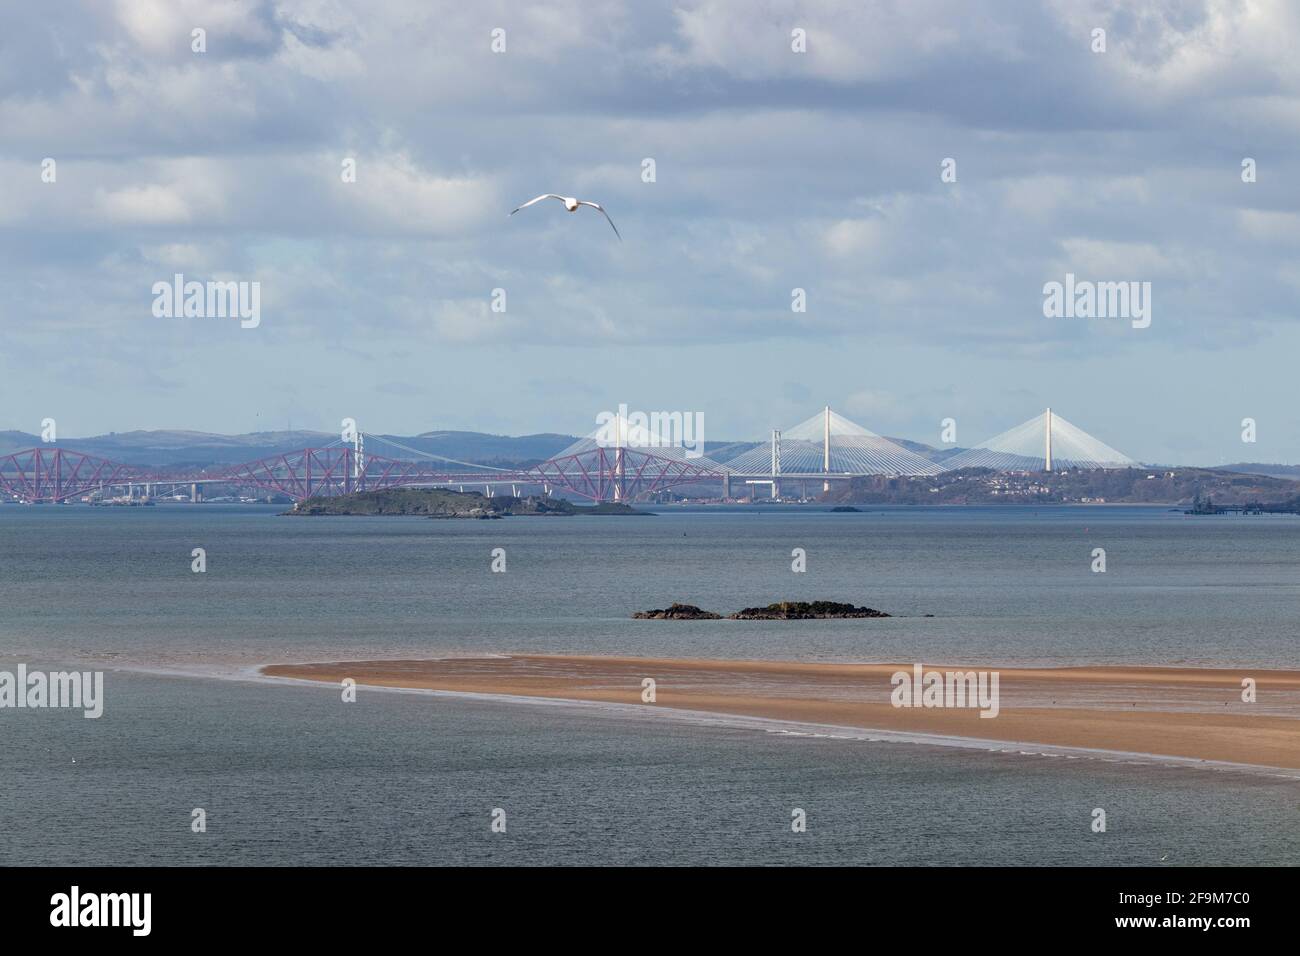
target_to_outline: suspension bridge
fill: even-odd
[[[618,418],[541,463],[517,468],[493,467],[429,454],[387,438],[359,433],[323,446],[288,451],[233,465],[181,470],[130,465],[56,446],[32,448],[0,457],[0,496],[24,503],[98,502],[122,492],[128,501],[184,490],[191,501],[202,500],[205,488],[218,485],[300,500],[399,487],[452,487],[492,493],[506,485],[513,495],[532,488],[544,495],[570,495],[600,502],[633,500],[673,488],[720,484],[723,498],[731,498],[737,484],[768,486],[775,497],[784,483],[820,484],[824,492],[833,482],[864,476],[932,476],[963,468],[990,468],[1002,471],[1043,471],[1134,467],[1136,462],[1048,410],[1033,419],[938,463],[844,418],[828,407],[790,429],[773,431],[769,441],[724,446],[706,457],[701,449],[668,443],[641,425]],[[404,458],[369,454],[366,441],[389,446]]]

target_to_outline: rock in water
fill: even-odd
[[[890,617],[888,613],[867,607],[858,607],[851,604],[824,601],[812,602],[781,602],[762,607],[746,608],[728,616],[732,620],[783,620],[873,618]]]
[[[633,615],[633,619],[673,619],[696,620],[716,620],[721,619],[721,615],[713,612],[705,611],[696,606],[677,603],[673,603],[669,608],[638,612]]]

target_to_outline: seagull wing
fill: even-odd
[[[578,204],[589,206],[598,210],[603,214],[620,240],[621,242],[621,235],[603,207],[599,204],[591,201],[580,200]]]
[[[563,200],[564,197],[554,194],[543,194],[525,203],[510,212],[510,216],[522,209],[548,198]]]

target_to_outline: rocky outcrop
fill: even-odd
[[[872,618],[891,617],[888,613],[867,607],[859,607],[852,604],[824,601],[812,602],[779,602],[763,607],[746,608],[727,617],[734,620],[786,620]]]
[[[877,618],[891,617],[888,613],[867,607],[861,607],[850,604],[825,601],[808,602],[779,602],[763,607],[751,607],[726,616],[729,620],[787,620]],[[648,619],[713,620],[722,619],[722,615],[703,610],[693,605],[674,603],[668,608],[633,613],[633,619]]]
[[[579,506],[565,499],[534,496],[521,497],[501,496],[488,497],[474,492],[460,492],[438,488],[392,488],[331,497],[311,497],[298,502],[288,514],[312,516],[324,515],[401,516],[459,519],[491,519],[515,516],[648,515],[623,503],[605,503],[592,506]]]
[[[677,603],[673,603],[669,608],[638,612],[632,615],[634,619],[677,620],[716,620],[721,619],[721,615],[713,612],[705,611],[696,606]]]

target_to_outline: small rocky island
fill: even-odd
[[[362,492],[334,497],[313,497],[304,499],[284,514],[298,516],[343,515],[382,516],[397,515],[455,519],[493,519],[513,516],[652,515],[621,503],[605,503],[592,506],[580,506],[564,499],[535,496],[520,497],[504,496],[488,497],[476,492],[460,492],[437,488],[396,488]]]
[[[879,618],[891,617],[889,613],[866,607],[859,607],[851,604],[826,601],[789,601],[774,603],[764,607],[750,607],[726,616],[729,620],[798,620],[821,619]],[[703,610],[697,606],[675,603],[668,608],[633,613],[633,619],[676,620],[721,620],[723,615]]]
[[[697,606],[677,603],[673,603],[669,608],[637,612],[633,614],[633,619],[643,619],[706,620],[720,620],[722,616],[716,613],[703,610]]]
[[[793,620],[859,618],[876,618],[891,617],[888,613],[867,607],[860,607],[847,603],[824,601],[804,602],[803,601],[773,603],[765,607],[746,608],[729,616],[732,620]]]

